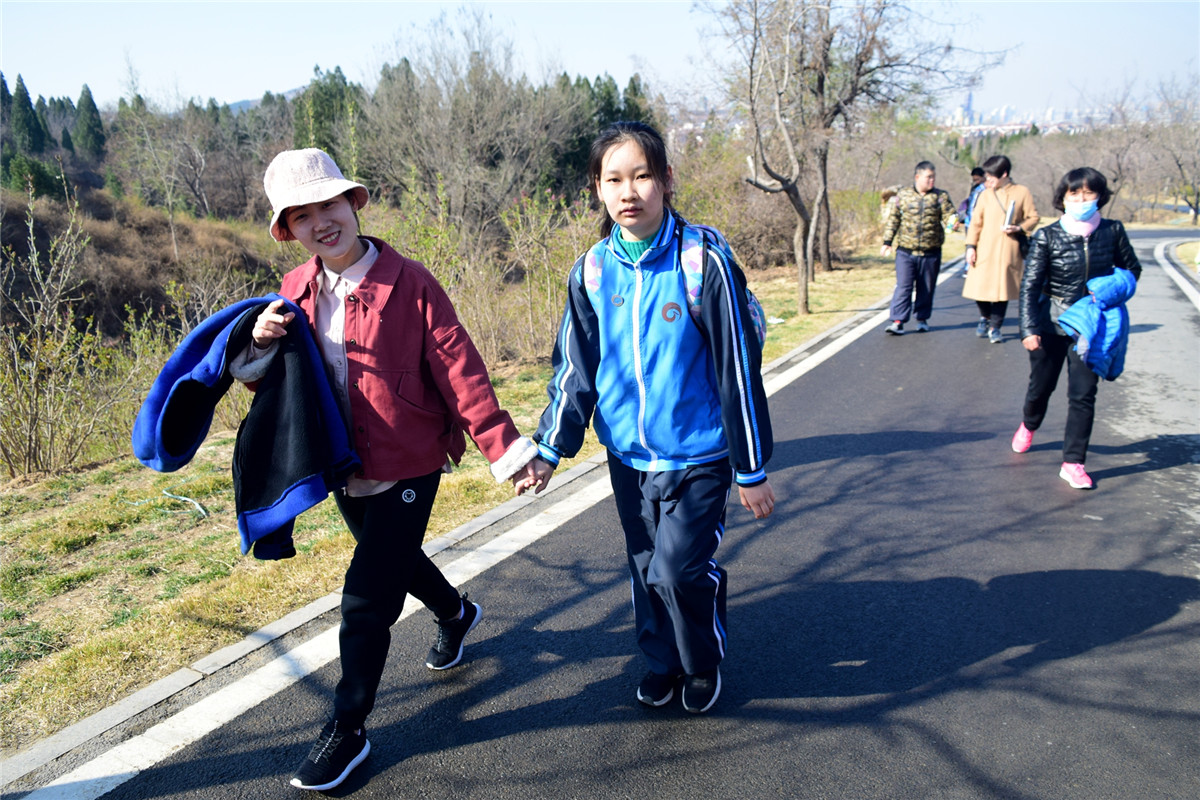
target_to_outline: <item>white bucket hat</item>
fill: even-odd
[[[288,208],[328,200],[353,189],[355,210],[365,207],[369,200],[369,192],[362,184],[347,180],[329,155],[319,148],[282,151],[273,159],[264,176],[264,189],[273,209],[270,227],[271,236],[278,241],[294,240],[294,236],[278,223]]]

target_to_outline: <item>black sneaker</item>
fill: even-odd
[[[481,607],[467,600],[465,592],[462,596],[462,618],[437,622],[438,628],[437,639],[427,655],[426,666],[433,670],[445,670],[460,663],[462,655],[464,638],[477,624],[481,616]]]
[[[637,691],[637,698],[639,702],[652,707],[659,707],[669,702],[674,695],[674,690],[680,676],[659,674],[652,671],[647,673],[641,682]]]
[[[714,669],[693,675],[685,675],[682,693],[682,702],[685,709],[692,713],[703,713],[709,710],[715,702],[720,693],[721,683],[719,668]]]
[[[294,774],[290,782],[292,786],[305,790],[325,791],[336,787],[346,779],[352,770],[366,758],[370,750],[370,744],[365,735],[365,729],[360,728],[358,733],[339,728],[339,723],[335,720],[326,724],[309,754]]]

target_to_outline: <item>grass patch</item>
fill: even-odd
[[[1200,254],[1200,241],[1182,243],[1176,250],[1176,257],[1183,266],[1190,269],[1194,273],[1200,271],[1200,261],[1198,261],[1198,254]]]
[[[4,491],[0,511],[0,593],[4,600],[3,681],[0,685],[0,748],[20,748],[57,730],[340,587],[355,544],[329,499],[299,517],[294,530],[297,557],[279,562],[262,562],[240,555],[230,473],[234,434],[214,431],[189,465],[168,476],[150,472],[130,457]],[[810,289],[810,315],[798,314],[792,269],[755,270],[746,276],[768,315],[783,321],[769,326],[764,364],[888,296],[894,283],[893,260],[866,253],[830,273],[821,273]],[[496,485],[482,456],[471,447],[457,471],[443,477],[428,531],[430,539],[443,534],[513,496],[510,484]],[[545,388],[550,375],[548,346],[545,360],[494,366],[491,378],[502,403],[522,431],[533,431],[547,398]],[[562,471],[601,450],[590,433],[581,454],[563,464]],[[946,262],[961,252],[961,236],[952,237],[943,254]],[[167,496],[165,492],[199,502],[207,516],[190,503]]]

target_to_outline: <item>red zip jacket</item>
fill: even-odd
[[[500,408],[481,357],[465,329],[461,326],[448,296],[432,274],[422,264],[402,256],[384,242],[370,238],[379,251],[378,259],[346,301],[344,338],[348,363],[347,384],[353,421],[351,438],[364,467],[357,477],[379,480],[400,480],[428,474],[443,467],[448,455],[457,464],[465,451],[464,429],[491,464],[498,462],[521,436],[508,413]],[[302,308],[311,328],[315,319],[320,267],[315,256],[283,277],[280,294]]]

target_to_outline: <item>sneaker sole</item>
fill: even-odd
[[[674,689],[672,688],[666,695],[657,701],[652,698],[643,696],[639,688],[637,695],[637,700],[644,705],[651,707],[660,707],[670,702],[674,696]]]
[[[342,783],[349,775],[368,755],[371,748],[369,740],[364,740],[364,746],[361,752],[350,762],[342,773],[334,780],[328,783],[319,785],[306,785],[300,782],[298,778],[293,778],[290,783],[294,787],[305,790],[318,791],[326,791],[336,787]]]
[[[1089,490],[1094,488],[1094,484],[1083,484],[1075,482],[1074,480],[1066,470],[1060,469],[1059,477],[1065,481],[1073,488],[1078,489]]]
[[[705,713],[714,705],[720,694],[722,683],[720,673],[718,670],[717,677],[716,687],[712,697],[704,707],[700,708],[689,706],[687,702],[686,693],[683,698],[683,706],[686,711],[695,714]]]
[[[439,667],[428,661],[426,663],[427,668],[437,671],[441,671],[452,668],[461,662],[464,646],[465,645],[461,644],[453,661]],[[482,612],[480,606],[474,603],[470,603],[475,609],[475,617],[462,638],[465,644],[465,638],[474,630],[481,618]]]

